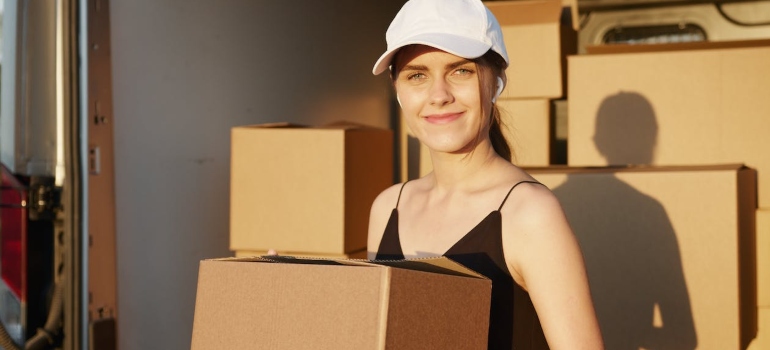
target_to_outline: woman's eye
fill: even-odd
[[[425,78],[425,74],[421,73],[412,73],[407,76],[407,80],[420,80]]]
[[[474,74],[473,73],[473,71],[469,69],[465,68],[458,68],[455,72],[456,75],[461,75],[461,76]]]

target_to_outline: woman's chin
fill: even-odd
[[[431,151],[435,153],[456,154],[465,154],[471,152],[474,148],[474,144],[473,139],[469,140],[445,140],[433,142],[424,142],[426,147],[428,147]]]

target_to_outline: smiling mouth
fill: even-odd
[[[461,117],[464,114],[461,112],[459,113],[452,113],[436,114],[430,115],[423,117],[428,123],[437,124],[445,124],[453,121]]]

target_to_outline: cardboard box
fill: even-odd
[[[346,254],[323,254],[303,252],[276,252],[283,256],[290,256],[308,258],[333,259],[367,259],[367,250],[360,251]],[[244,258],[268,255],[268,251],[249,251],[242,250],[234,252],[235,257]]]
[[[502,94],[501,98],[558,98],[564,95],[562,69],[564,57],[572,52],[562,52],[563,47],[577,48],[577,36],[574,27],[565,28],[560,21],[564,6],[571,6],[574,15],[577,8],[572,1],[552,0],[531,0],[529,1],[503,1],[485,2],[485,4],[496,17],[501,26],[504,40],[510,60],[509,66],[506,72],[509,82]],[[563,45],[562,40],[572,41],[573,45]]]
[[[191,349],[349,349],[353,350],[382,349],[487,349],[491,284],[490,280],[446,258],[382,262],[377,263],[349,260],[309,260],[276,257],[269,258],[203,260],[200,264]]]
[[[392,131],[348,124],[339,124],[325,127],[310,128],[287,125],[263,125],[234,127],[232,131],[230,250],[265,251],[271,249],[281,252],[311,252],[321,254],[343,254],[366,250],[369,211],[371,204],[378,194],[393,183],[393,164]]]
[[[544,99],[500,99],[497,103],[502,116],[503,126],[503,132],[514,154],[514,163],[523,166],[544,166],[549,165],[551,141],[552,143],[550,124],[551,101]],[[401,125],[401,152],[402,181],[419,178],[433,171],[429,150],[414,137],[402,118]]]
[[[588,166],[616,164],[694,165],[701,164],[744,163],[758,170],[759,178],[759,207],[770,207],[770,158],[766,154],[770,146],[770,120],[767,116],[770,102],[766,95],[770,88],[770,47],[755,47],[685,51],[571,56],[569,60],[569,81],[571,93],[569,100],[569,131],[568,154],[570,166]]]
[[[693,167],[624,167],[527,169],[533,176],[551,189],[559,199],[579,241],[585,258],[593,298],[607,349],[669,348],[678,349],[726,349],[744,349],[757,333],[756,256],[755,228],[756,200],[756,171],[741,165]]]
[[[770,308],[770,209],[758,209],[756,215],[757,243],[757,265],[758,287],[758,307]],[[770,336],[770,328],[768,331],[768,336]]]

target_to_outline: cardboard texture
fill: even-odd
[[[309,252],[277,252],[283,256],[291,256],[305,258],[335,259],[367,259],[367,250],[361,250],[363,251],[353,252],[346,254],[321,254]],[[241,250],[234,252],[235,257],[242,258],[260,256],[268,255],[268,251],[247,251]]]
[[[550,133],[550,122],[551,102],[546,99],[500,99],[496,102],[501,113],[503,132],[513,152],[515,164],[525,166],[545,166],[549,164],[551,138]],[[402,180],[415,179],[428,174],[433,170],[430,155],[429,149],[420,143],[418,139],[414,137],[402,118],[401,127],[401,153]]]
[[[770,47],[756,47],[687,51],[573,56],[569,58],[569,83],[570,87],[568,161],[571,166],[591,166],[615,164],[695,165],[700,164],[745,163],[759,172],[759,207],[770,207],[770,158],[766,154],[770,146],[768,109],[770,102],[766,95],[770,88]]]
[[[505,43],[510,61],[506,74],[508,78],[508,83],[501,96],[503,98],[558,98],[563,96],[562,61],[562,26],[560,22],[563,6],[573,4],[569,0],[563,4],[561,0],[535,0],[533,1],[503,1],[485,2],[485,4],[496,17],[501,26]],[[576,35],[565,35],[566,40],[576,40]],[[574,33],[574,29],[567,27]]]
[[[757,265],[758,287],[758,303],[759,307],[770,308],[770,209],[758,209],[756,215],[757,239]],[[770,324],[768,324],[768,335],[770,338]]]
[[[519,100],[501,99],[497,103],[502,115],[503,127],[503,132],[513,152],[515,158],[513,162],[518,165],[525,166],[549,166],[551,140],[550,131],[550,120],[551,102],[546,99]]]
[[[200,264],[191,349],[356,349],[486,349],[492,281],[446,258],[372,263],[352,260],[309,260],[277,257],[269,259],[253,258],[204,260]]]
[[[310,252],[318,254],[344,254],[366,250],[369,208],[377,195],[393,183],[393,162],[392,131],[348,124],[338,124],[325,127],[309,128],[289,125],[241,126],[232,129],[230,228],[230,250],[265,251],[271,249],[281,252]]]
[[[578,239],[584,254],[593,298],[607,349],[636,349],[640,348],[703,349],[744,349],[757,334],[756,255],[755,229],[756,197],[756,171],[741,165],[692,167],[647,167],[551,168],[527,169],[533,176],[551,189],[559,199]]]

